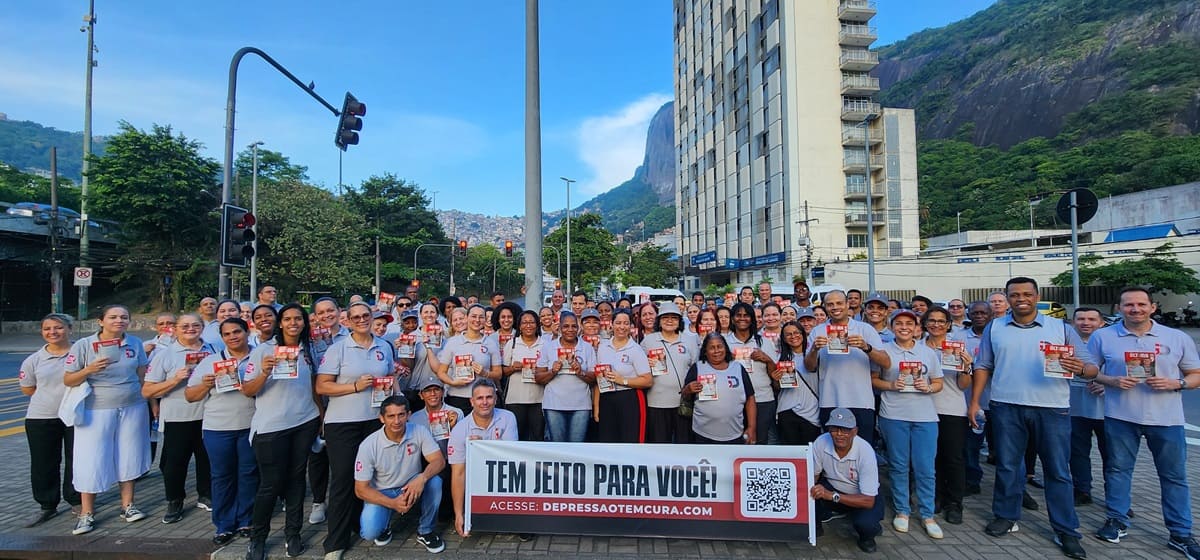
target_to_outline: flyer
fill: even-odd
[[[443,329],[441,325],[434,323],[425,326],[425,345],[432,347],[441,347],[443,340]]]
[[[391,309],[395,301],[397,296],[394,294],[386,292],[380,292],[379,296],[376,303],[376,310],[384,312],[389,312]]]
[[[454,355],[453,379],[458,380],[465,380],[470,381],[474,379],[475,375],[473,367],[473,357],[470,353],[465,355]]]
[[[799,388],[799,383],[798,375],[795,369],[795,365],[793,361],[779,361],[777,364],[777,370],[781,372],[781,376],[779,380],[779,387],[782,389]]]
[[[597,364],[595,367],[596,381],[600,393],[606,393],[616,391],[616,384],[604,376],[613,370],[610,364]]]
[[[898,366],[899,378],[903,383],[903,388],[899,389],[899,392],[910,393],[920,393],[921,391],[915,387],[915,381],[923,375],[925,367],[923,363],[919,361],[901,361]]]
[[[521,371],[522,381],[525,383],[537,383],[534,376],[536,368],[537,360],[536,358],[523,358],[521,364],[522,368]]]
[[[107,340],[98,340],[93,343],[93,350],[97,355],[98,358],[107,358],[112,364],[120,361],[123,354],[120,347],[121,343],[121,339],[109,339]]]
[[[241,386],[241,382],[238,373],[237,359],[226,359],[217,361],[213,363],[213,371],[215,378],[215,384],[214,388],[217,393],[224,393],[239,390]]]
[[[571,370],[572,364],[575,357],[575,350],[573,349],[559,347],[557,353],[561,368],[558,374],[574,374]]]
[[[207,352],[202,351],[198,352],[189,352],[185,354],[185,366],[191,373],[202,360],[210,354]]]
[[[1156,356],[1156,352],[1127,351],[1125,354],[1125,367],[1127,376],[1141,382],[1150,377],[1156,377],[1156,368],[1155,364]]]
[[[275,356],[276,362],[271,374],[271,379],[294,379],[298,377],[298,369],[297,365],[300,348],[297,346],[277,346],[275,350]]]
[[[828,340],[826,350],[828,354],[840,354],[844,355],[849,354],[848,333],[848,325],[842,325],[826,324],[826,335]]]
[[[716,401],[719,397],[716,384],[716,374],[698,374],[697,379],[702,385],[702,388],[696,399],[702,401]]]
[[[668,366],[666,362],[666,353],[665,348],[652,348],[647,351],[647,356],[650,362],[650,369],[652,376],[660,376],[668,373]]]
[[[600,339],[600,335],[583,335],[582,337],[585,342],[595,347],[599,344]]]
[[[600,332],[599,334],[602,339],[612,339],[612,324],[611,320],[606,320],[602,319],[600,326]]]
[[[743,366],[748,373],[752,371],[753,365],[753,360],[751,359],[754,349],[747,347],[739,347],[733,349],[734,359]]]
[[[411,333],[399,334],[395,342],[396,354],[396,358],[415,358],[416,342],[416,335]]]
[[[964,362],[960,356],[958,351],[965,350],[967,344],[963,341],[949,340],[944,340],[942,344],[942,365],[944,370],[952,370],[958,372],[964,372],[966,367]]]
[[[373,378],[371,401],[371,407],[377,407],[381,406],[382,402],[393,394],[394,378],[387,376],[382,377],[377,377]]]
[[[1071,379],[1075,376],[1063,366],[1060,360],[1063,357],[1070,357],[1074,356],[1074,349],[1072,345],[1064,345],[1052,344],[1043,342],[1041,345],[1044,356],[1044,376],[1049,378],[1066,379]]]
[[[446,408],[440,410],[427,412],[429,422],[430,430],[435,440],[444,440],[448,439],[454,422],[454,412]]]

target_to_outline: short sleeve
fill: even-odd
[[[874,452],[864,440],[859,440],[862,442],[857,445],[861,445],[864,451],[858,454],[858,461],[859,490],[861,494],[869,496],[878,496],[879,492],[879,482],[878,467]]]
[[[485,367],[495,367],[501,365],[500,355],[501,357],[497,336],[489,336],[481,343],[486,350],[489,362]]]
[[[168,358],[171,353],[166,348],[162,348],[159,352],[154,353],[154,357],[150,361],[149,367],[144,378],[146,382],[156,383],[164,381],[168,375],[166,370],[169,366],[168,362],[171,362]]]
[[[747,372],[745,370],[740,364],[738,364],[742,369],[741,377],[742,379],[742,383],[746,398],[748,399],[754,396],[754,387]]]
[[[449,464],[465,464],[466,460],[466,422],[472,421],[468,418],[464,418],[460,417],[454,429],[452,429],[449,437],[447,451],[447,460]]]
[[[991,328],[996,324],[996,320],[992,320],[984,329],[980,336],[980,341],[973,369],[978,370],[992,370],[994,365],[994,355],[991,340]]]
[[[36,372],[39,361],[37,351],[24,359],[20,366],[18,374],[19,384],[22,387],[37,387]]]
[[[628,352],[632,360],[636,375],[650,374],[650,365],[646,354],[639,346],[637,351]]]
[[[88,337],[75,342],[72,346],[64,362],[64,371],[68,373],[77,372],[81,370],[86,366],[85,361],[89,355],[87,351],[87,345],[90,341],[92,337]]]
[[[318,366],[317,374],[332,375],[337,376],[341,368],[345,345],[345,341],[348,337],[335,342],[323,355]]]
[[[144,349],[144,347],[139,340],[139,344],[134,345],[137,362],[139,368],[143,367],[147,367],[149,364],[149,359]]]
[[[373,452],[375,437],[369,437],[360,444],[358,449],[354,466],[354,480],[370,482],[374,477],[375,461]]]
[[[265,343],[252,350],[247,364],[245,368],[244,380],[248,381],[256,378],[260,369],[262,368],[262,361],[267,351],[274,352],[275,344]]]
[[[436,453],[441,454],[441,448],[433,437],[430,430],[426,425],[428,422],[427,417],[424,424],[409,426],[414,430],[414,434],[418,440],[420,451],[423,456],[428,456]]]
[[[557,359],[557,351],[558,347],[557,343],[551,343],[547,342],[544,347],[538,358],[537,367],[542,368],[549,368],[551,361]]]
[[[506,425],[502,435],[501,439],[505,441],[516,441],[519,439],[518,428],[514,414],[508,411],[503,411]]]

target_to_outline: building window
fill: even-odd
[[[847,248],[867,248],[867,234],[847,234]]]
[[[780,65],[780,51],[779,46],[774,46],[767,54],[763,64],[763,75],[762,75],[764,82],[772,74],[778,70]]]

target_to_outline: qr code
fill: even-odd
[[[793,519],[797,517],[798,500],[797,495],[798,479],[795,463],[780,461],[746,461],[739,464],[739,508],[742,517],[749,518],[778,519]]]

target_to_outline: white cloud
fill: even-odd
[[[590,197],[599,194],[619,185],[631,177],[644,158],[646,137],[650,120],[661,106],[672,99],[669,95],[654,93],[635,101],[610,114],[584,118],[578,129],[577,135],[579,156],[588,168],[590,176],[580,182],[581,191]]]

